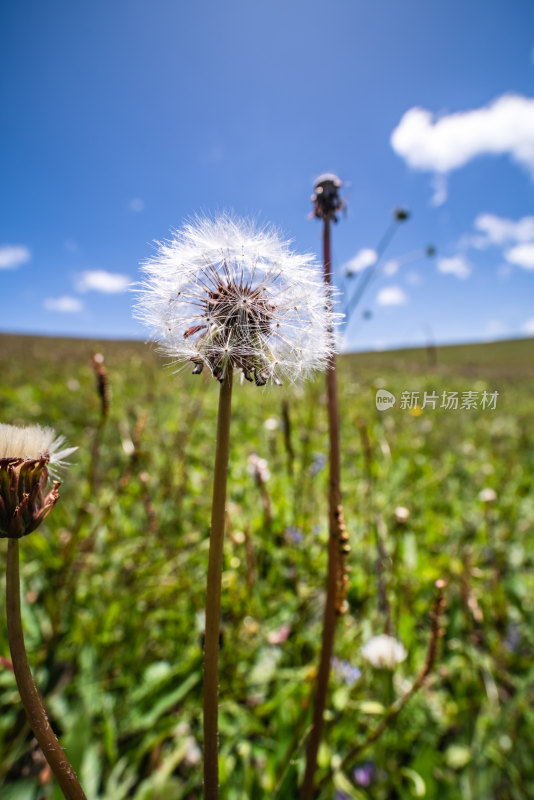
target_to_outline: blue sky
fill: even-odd
[[[130,0],[75,2],[20,0],[2,7],[0,33],[1,160],[0,221],[0,330],[98,337],[145,337],[131,313],[132,296],[126,285],[138,277],[138,263],[152,253],[152,243],[193,213],[229,210],[278,224],[300,250],[320,251],[321,224],[308,218],[313,180],[320,172],[335,171],[346,183],[347,213],[334,229],[334,261],[337,284],[351,291],[362,277],[359,267],[369,261],[395,206],[407,206],[413,215],[398,231],[347,330],[346,347],[356,349],[424,344],[429,336],[441,343],[534,335],[534,4],[525,0],[329,0],[198,0],[194,3]],[[435,257],[408,261],[405,255],[420,252],[430,243],[438,249]],[[344,279],[348,263],[356,274]]]

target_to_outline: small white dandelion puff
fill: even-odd
[[[494,489],[487,487],[480,491],[478,496],[480,501],[484,503],[494,503],[497,498],[497,494]]]
[[[407,652],[403,644],[395,638],[386,634],[382,634],[372,638],[364,644],[360,651],[363,657],[374,669],[381,669],[394,670],[396,665],[404,661],[407,656]]]
[[[163,350],[177,364],[193,364],[193,373],[198,374],[206,367],[221,382],[229,369],[239,369],[246,379],[260,385],[279,383],[283,377],[292,382],[308,376],[312,371],[326,367],[334,348],[333,326],[339,316],[334,313],[314,256],[292,252],[289,242],[282,240],[273,228],[258,228],[254,223],[225,214],[217,219],[197,218],[174,233],[169,241],[158,243],[156,255],[141,266],[145,276],[135,314],[151,331]]]

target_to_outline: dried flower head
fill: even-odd
[[[381,669],[394,670],[397,664],[405,660],[407,656],[407,652],[403,644],[395,638],[386,634],[382,634],[371,638],[361,649],[361,653],[364,659],[373,667],[377,669]]]
[[[324,219],[331,219],[337,222],[337,216],[339,212],[345,208],[345,204],[339,195],[339,191],[344,184],[339,177],[332,173],[324,173],[317,178],[314,185],[314,192],[311,197],[313,208],[312,216]]]
[[[53,429],[37,426],[19,427],[0,423],[0,538],[19,538],[35,530],[47,515],[59,498],[59,482],[55,480],[52,487],[48,492],[49,471],[65,465],[66,460],[77,448],[63,448],[64,437],[57,437]]]
[[[272,228],[257,228],[252,222],[225,215],[216,219],[199,218],[174,233],[170,241],[158,243],[157,255],[141,267],[146,275],[135,315],[149,327],[164,352],[178,364],[192,362],[194,375],[207,367],[215,378],[222,380],[230,367],[241,370],[244,377],[259,384],[278,383],[283,376],[292,381],[308,375],[312,370],[326,367],[334,346],[331,330],[335,315],[313,256],[295,254]]]

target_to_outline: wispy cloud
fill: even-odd
[[[523,326],[523,332],[530,335],[534,336],[534,317],[526,321],[526,322]]]
[[[378,255],[374,249],[368,248],[363,248],[351,259],[343,267],[345,274],[352,275],[362,271],[376,262]]]
[[[437,267],[439,271],[445,274],[451,274],[460,279],[466,279],[471,273],[471,265],[465,257],[459,255],[457,256],[440,258],[437,262]]]
[[[96,291],[107,294],[121,293],[127,290],[131,280],[129,276],[118,273],[111,273],[104,270],[93,270],[91,271],[84,271],[79,277],[76,282],[76,289],[81,292]]]
[[[401,287],[393,286],[394,285],[382,288],[377,295],[376,302],[381,306],[388,306],[403,305],[408,301],[408,297]]]
[[[482,250],[492,247],[499,248],[506,263],[502,264],[499,270],[500,277],[506,277],[514,265],[529,270],[534,270],[534,216],[525,216],[517,220],[502,217],[489,213],[478,214],[474,222],[475,233],[468,233],[461,238],[459,244],[460,248],[472,247]]]
[[[517,245],[504,253],[506,260],[511,264],[518,266],[527,270],[534,270],[534,242]]]
[[[495,245],[495,246],[516,243],[530,242],[534,241],[534,216],[526,216],[516,221],[488,213],[477,215],[473,227],[480,233],[471,238],[470,244],[480,249]]]
[[[31,254],[27,247],[20,245],[5,245],[0,247],[0,269],[14,269],[30,260]]]
[[[49,311],[64,313],[79,313],[83,308],[83,304],[81,300],[77,298],[69,296],[64,296],[56,298],[46,298],[43,303],[44,308]]]
[[[509,94],[499,97],[487,106],[462,112],[451,113],[437,118],[432,112],[420,107],[414,107],[405,113],[391,135],[391,144],[395,152],[405,160],[408,165],[414,169],[437,173],[433,204],[438,205],[446,199],[446,185],[443,178],[451,171],[463,167],[474,158],[484,155],[508,155],[516,162],[527,168],[534,181],[534,99],[516,94]]]
[[[138,197],[135,197],[130,199],[129,203],[129,207],[132,212],[138,213],[143,211],[145,207],[145,204],[142,198]]]

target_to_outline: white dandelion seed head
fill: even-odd
[[[0,459],[6,459],[13,458],[27,460],[38,460],[45,457],[52,468],[51,473],[55,469],[65,467],[69,456],[76,451],[77,447],[64,448],[65,437],[56,435],[53,429],[36,425],[21,427],[13,425],[0,423]]]
[[[361,649],[361,653],[363,657],[370,665],[376,669],[384,669],[393,670],[396,665],[404,661],[407,656],[407,652],[403,644],[394,637],[384,634],[371,638]]]
[[[497,494],[494,489],[487,487],[480,491],[478,496],[480,501],[486,503],[491,503],[495,502],[497,498]]]
[[[214,219],[197,218],[174,233],[169,241],[157,243],[157,254],[141,266],[145,276],[135,314],[149,329],[164,351],[177,364],[192,363],[197,374],[204,366],[220,381],[229,367],[241,370],[246,378],[262,385],[285,378],[293,382],[307,377],[313,370],[326,368],[335,348],[332,328],[342,316],[334,313],[318,265],[312,255],[295,253],[273,228],[259,227],[252,222],[228,215]]]

